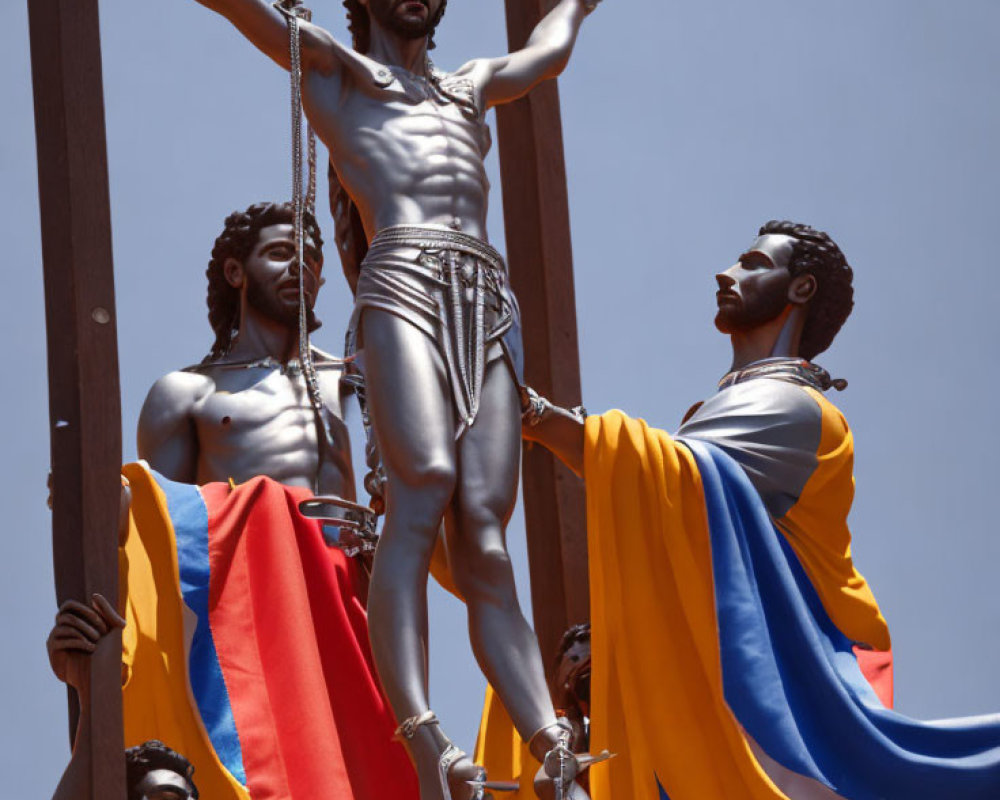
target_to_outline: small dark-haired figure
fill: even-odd
[[[127,800],[198,800],[199,794],[193,779],[194,767],[184,756],[157,740],[151,740],[125,750]]]
[[[559,715],[572,725],[574,733],[573,748],[581,752],[589,750],[590,688],[591,674],[591,627],[589,623],[575,624],[565,631],[560,641],[555,660],[555,670],[552,680],[552,693]]]
[[[132,506],[121,559],[127,568],[128,602],[123,636],[125,744],[161,739],[184,753],[196,767],[202,794],[214,800],[348,798],[352,800],[416,799],[417,779],[403,746],[391,740],[395,722],[372,665],[364,595],[366,577],[357,560],[328,545],[319,521],[302,515],[298,504],[321,494],[353,501],[355,493],[349,441],[342,410],[343,362],[313,348],[322,419],[311,403],[299,359],[299,274],[290,203],[259,203],[230,215],[214,244],[207,272],[209,317],[215,336],[209,355],[199,364],[167,374],[151,388],[139,418],[138,452],[145,461],[125,466]],[[309,328],[318,327],[311,311],[322,283],[323,241],[313,216],[305,214],[305,293]]]
[[[847,519],[853,498],[853,440],[845,419],[823,393],[846,386],[811,361],[829,346],[853,308],[852,269],[829,235],[802,224],[770,221],[732,267],[718,274],[716,327],[732,339],[733,361],[714,395],[692,408],[673,437],[616,411],[590,417],[555,407],[531,392],[526,398],[525,437],[547,446],[586,480],[592,626],[591,747],[615,750],[622,756],[590,777],[593,800],[728,800],[732,798],[962,799],[1000,797],[1000,716],[922,724],[892,711],[892,661],[889,631],[869,586],[853,564]]]

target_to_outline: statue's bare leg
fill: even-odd
[[[518,602],[512,567],[506,546],[505,529],[516,500],[520,460],[521,423],[519,398],[511,373],[502,358],[494,357],[487,366],[476,423],[458,441],[458,480],[448,516],[448,548],[453,577],[467,604],[470,638],[478,663],[504,704],[522,738],[526,740],[539,729],[557,722],[546,681],[537,638],[525,619]],[[500,356],[500,347],[495,344],[490,356]]]
[[[565,732],[559,727],[545,677],[537,638],[523,615],[516,594],[513,572],[506,545],[505,530],[515,503],[520,461],[521,419],[520,398],[507,365],[499,356],[488,362],[477,420],[457,444],[458,475],[454,497],[449,505],[447,517],[448,550],[452,576],[467,605],[471,643],[479,665],[501,699],[522,739],[530,742],[533,755],[541,761],[551,754]],[[540,798],[556,797],[552,780],[540,773],[535,780],[535,790]],[[564,785],[564,798],[576,800],[587,797],[576,783]],[[500,356],[499,345],[495,345],[491,355]],[[576,774],[575,763],[567,779]]]
[[[453,576],[468,605],[470,634],[478,661],[507,707],[518,730],[525,739],[545,727],[534,743],[541,758],[556,741],[555,716],[546,685],[538,644],[519,607],[503,533],[516,497],[520,447],[519,402],[512,378],[501,359],[491,360],[484,382],[478,419],[457,444],[454,439],[456,420],[444,364],[434,343],[415,327],[389,312],[368,308],[362,319],[367,397],[387,478],[387,514],[373,569],[368,610],[373,653],[380,678],[397,719],[415,718],[428,710],[426,588],[430,563],[441,521],[447,511],[452,531],[449,544]],[[418,774],[422,800],[443,800],[437,761],[449,742],[438,725],[419,726],[407,743]],[[462,779],[476,777],[470,763],[458,762],[451,781],[451,800],[468,797]]]
[[[431,557],[444,512],[451,499],[456,481],[455,419],[444,364],[433,342],[417,328],[389,312],[369,308],[364,311],[362,326],[367,397],[388,482],[386,520],[375,557],[368,604],[370,640],[380,679],[398,721],[415,717],[428,710],[427,671],[427,613],[426,590]],[[406,743],[418,773],[422,800],[443,800],[437,761],[449,742],[437,724],[419,727]],[[476,776],[469,761],[456,767],[452,800],[467,798],[459,778]]]

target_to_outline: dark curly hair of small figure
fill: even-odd
[[[343,0],[343,4],[348,13],[348,27],[352,37],[354,49],[362,53],[367,53],[370,48],[370,22],[369,13],[359,0]],[[439,10],[431,21],[431,25],[427,48],[428,50],[435,49],[434,33],[445,11],[447,0],[443,0]]]
[[[572,626],[565,631],[561,638],[556,655],[555,662],[557,665],[573,645],[579,642],[589,642],[591,638],[591,627],[590,623],[580,623]]]
[[[795,239],[789,270],[792,277],[806,273],[810,274],[816,279],[817,289],[810,303],[800,342],[799,354],[809,361],[829,347],[853,309],[853,271],[839,247],[828,234],[803,224],[786,221],[771,220],[761,227],[758,235],[779,234],[790,236]]]
[[[206,273],[208,280],[207,300],[209,321],[215,333],[215,342],[203,362],[209,362],[225,356],[231,348],[234,335],[238,329],[240,314],[240,290],[229,284],[224,273],[224,263],[231,257],[242,263],[256,246],[260,230],[271,225],[294,222],[294,211],[292,203],[263,202],[252,205],[243,212],[235,211],[226,218],[223,231],[215,241]],[[304,214],[304,229],[318,249],[322,250],[323,243],[320,230],[313,214],[307,211]]]
[[[158,740],[151,740],[125,750],[127,800],[142,800],[139,785],[147,774],[155,770],[168,770],[185,777],[191,785],[193,798],[198,799],[199,793],[193,779],[194,767],[187,758]]]

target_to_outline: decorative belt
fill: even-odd
[[[385,228],[377,232],[370,243],[371,249],[381,246],[405,246],[428,250],[445,249],[466,253],[479,259],[498,272],[506,274],[506,267],[502,255],[486,242],[472,235],[446,228],[415,225],[398,225]]]
[[[492,306],[499,301],[500,318],[489,336],[501,336],[511,325],[514,318],[506,289],[506,269],[501,255],[485,242],[471,235],[441,227],[400,225],[383,229],[374,236],[368,253],[377,262],[377,249],[394,246],[415,248],[421,251],[417,261],[421,266],[434,272],[441,291],[439,311],[442,327],[439,341],[449,374],[457,414],[460,421],[456,438],[473,424],[478,413],[485,368],[486,322],[487,295]]]

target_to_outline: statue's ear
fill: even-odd
[[[235,288],[239,289],[243,287],[245,274],[243,264],[234,258],[231,257],[226,259],[223,265],[223,273],[228,283]]]
[[[808,273],[803,273],[793,278],[788,287],[788,299],[791,304],[800,305],[807,303],[814,296],[817,289],[817,282],[814,276]]]

